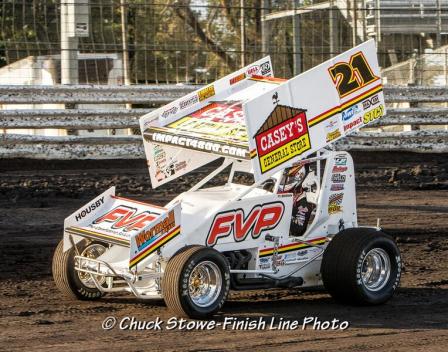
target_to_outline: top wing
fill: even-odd
[[[153,188],[221,157],[251,161],[256,181],[264,180],[283,168],[290,166],[311,154],[329,145],[350,133],[385,115],[385,106],[379,67],[377,62],[375,42],[370,40],[312,69],[289,80],[273,78],[270,58],[265,58],[190,94],[142,118],[140,122]]]
[[[329,145],[386,114],[382,84],[376,53],[375,41],[370,40],[314,68],[243,104],[243,109],[249,138],[250,152],[255,179],[264,179],[284,168],[290,166],[311,154]]]

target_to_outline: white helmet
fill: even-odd
[[[293,191],[295,187],[301,184],[306,177],[307,171],[305,166],[300,165],[289,168],[284,170],[282,181],[278,190],[282,193],[289,193]]]

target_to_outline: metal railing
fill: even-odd
[[[4,131],[0,138],[0,158],[78,159],[95,159],[144,158],[141,136],[45,136],[14,134],[14,129],[37,129],[100,130],[109,129],[138,128],[138,118],[158,107],[199,88],[195,86],[164,85],[159,86],[0,86],[0,104],[8,105],[7,110],[0,110],[0,130]],[[352,150],[436,152],[448,152],[448,132],[443,127],[448,124],[448,107],[441,103],[448,103],[448,89],[441,87],[408,87],[386,86],[384,90],[388,105],[387,116],[381,119],[370,128],[354,134],[338,143],[338,148]],[[144,104],[145,108],[135,108],[131,109],[117,108],[37,109],[11,109],[16,104],[57,104],[99,104]],[[388,126],[407,125],[410,130],[405,132],[387,131]],[[412,107],[395,107],[408,105]]]

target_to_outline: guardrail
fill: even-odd
[[[138,128],[138,118],[159,106],[167,103],[198,88],[191,86],[163,85],[165,86],[0,86],[0,104],[122,104],[126,103],[143,104],[151,108],[117,109],[28,109],[0,110],[0,129],[39,128],[56,128],[78,130],[99,129]],[[0,138],[0,157],[4,158],[87,159],[144,158],[143,148],[140,136],[115,136],[93,137],[78,136],[50,137],[9,134],[4,133]],[[440,130],[429,131],[421,130],[414,130],[406,132],[373,132],[361,131],[338,143],[338,147],[351,150],[390,150],[424,152],[448,152],[448,131]],[[448,107],[437,107],[422,107],[400,108],[388,107],[387,116],[379,120],[374,126],[409,125],[448,125]],[[386,86],[384,90],[387,103],[401,103],[406,102],[416,105],[420,103],[448,103],[448,89],[441,87],[404,87]]]

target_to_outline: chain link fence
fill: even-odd
[[[389,83],[437,84],[442,79],[434,76],[446,74],[447,60],[448,4],[447,0],[388,1],[384,0],[281,1],[265,0],[186,0],[168,1],[130,0],[2,0],[0,6],[0,84],[57,84],[61,82],[61,12],[63,5],[86,6],[88,17],[85,36],[76,39],[76,46],[69,49],[78,52],[76,65],[68,66],[77,71],[75,84],[121,84],[184,83],[203,84],[211,81],[269,53],[272,57],[276,75],[288,78],[314,66],[366,39],[377,38],[380,64],[390,76]]]

